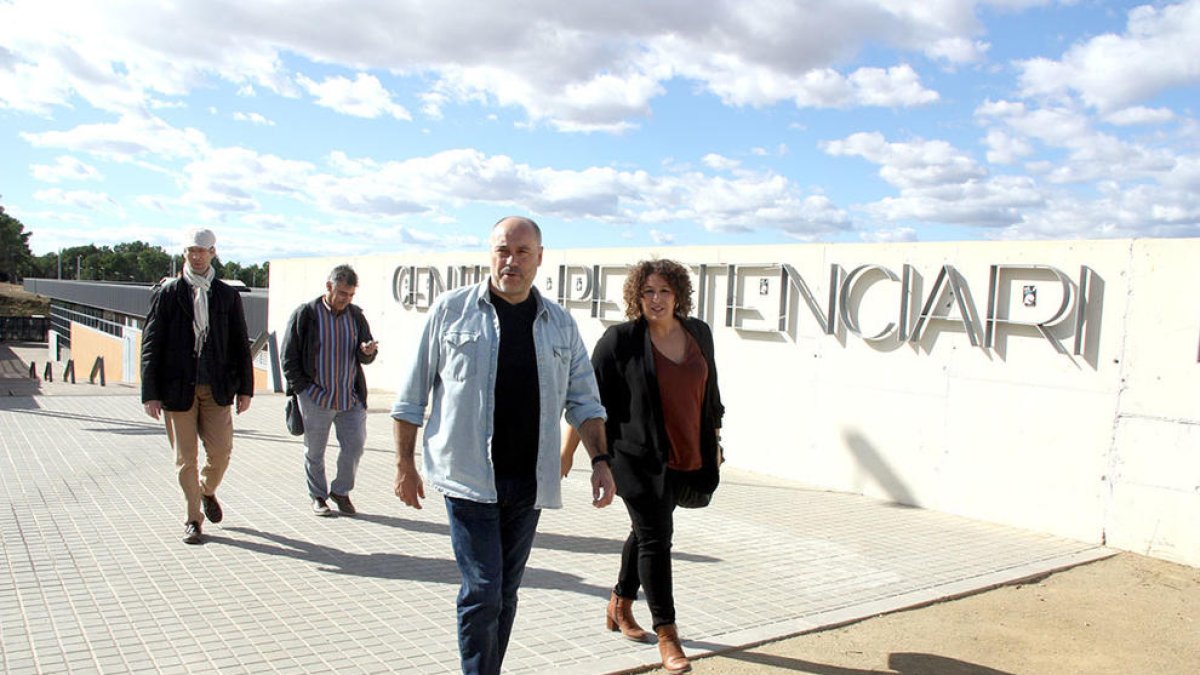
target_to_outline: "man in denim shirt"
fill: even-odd
[[[592,366],[574,320],[561,306],[545,301],[533,285],[543,254],[540,228],[529,218],[505,217],[491,231],[491,267],[488,281],[445,293],[433,304],[413,361],[403,379],[392,412],[397,453],[396,495],[407,505],[419,509],[425,490],[414,460],[416,429],[423,424],[426,405],[432,402],[423,442],[423,469],[431,484],[445,496],[453,550],[462,579],[457,605],[459,648],[464,673],[499,674],[515,617],[518,589],[533,542],[541,508],[561,508],[559,415],[578,430],[592,462],[593,506],[603,507],[612,502],[615,487],[605,454],[604,419]]]

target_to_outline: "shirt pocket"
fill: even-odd
[[[570,385],[570,379],[572,355],[572,350],[568,347],[553,346],[552,350],[553,356],[554,380],[562,394],[565,395]]]
[[[441,357],[442,366],[440,372],[443,379],[461,382],[467,381],[474,374],[477,348],[479,341],[479,333],[468,331],[454,331],[443,334],[441,349]]]

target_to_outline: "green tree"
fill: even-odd
[[[41,278],[57,278],[58,272],[58,252],[51,252],[38,256],[34,256],[31,261],[30,271],[27,276]]]
[[[114,254],[122,258],[120,271],[131,276],[130,280],[144,282],[155,282],[163,277],[171,275],[171,256],[160,247],[139,241],[119,244],[113,247]]]
[[[58,279],[61,259],[61,278],[65,280],[91,280],[154,283],[182,270],[186,260],[181,254],[170,254],[161,247],[140,241],[136,241],[101,247],[91,244],[69,247],[35,257],[29,251],[27,243],[30,233],[24,232],[20,223],[5,214],[0,206],[0,240],[3,244],[0,257],[0,279],[12,274],[6,266],[8,258],[24,251],[20,265],[11,265],[18,275]],[[269,262],[244,266],[236,262],[224,263],[218,257],[212,262],[219,278],[237,279],[252,287],[266,287],[269,275]],[[14,238],[11,244],[9,237],[10,231]]]
[[[18,220],[7,214],[0,204],[0,281],[17,282],[30,271],[33,257],[28,245],[28,241],[31,233],[24,231],[24,225]]]

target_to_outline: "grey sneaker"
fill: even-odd
[[[182,539],[184,543],[193,545],[202,543],[202,539],[200,523],[196,521],[189,521],[185,526],[185,533]]]
[[[339,495],[334,493],[330,493],[330,499],[336,503],[339,513],[346,515],[355,515],[357,512],[348,495]]]
[[[325,499],[319,498],[313,500],[312,505],[312,510],[315,515],[323,517],[326,517],[334,515],[330,508],[329,508]]]

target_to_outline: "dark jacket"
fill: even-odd
[[[165,282],[154,291],[142,336],[141,361],[142,401],[160,400],[165,410],[178,412],[189,410],[193,404],[197,379],[198,358],[194,351],[195,334],[193,327],[193,289],[184,279],[175,278]],[[209,331],[205,348],[208,352],[209,381],[215,403],[224,406],[231,405],[236,395],[254,396],[253,367],[242,302],[238,292],[218,279],[214,279],[210,287],[209,306]]]
[[[317,325],[317,311],[324,298],[319,297],[314,300],[299,306],[290,316],[282,342],[284,376],[287,382],[287,395],[293,395],[304,391],[313,383],[317,366],[317,352],[319,345],[319,329]],[[367,385],[362,365],[372,363],[378,353],[366,356],[357,348],[354,353],[357,357],[354,392],[365,408],[367,400]],[[347,308],[355,324],[357,334],[356,343],[373,341],[369,325],[361,309],[357,305],[351,304]]]
[[[592,359],[602,402],[607,412],[606,431],[617,493],[628,500],[650,495],[660,499],[663,495],[665,472],[671,446],[665,428],[650,337],[646,321],[640,319],[610,327],[596,344]],[[719,483],[716,430],[721,427],[724,411],[720,397],[711,328],[701,320],[689,317],[683,320],[683,325],[697,342],[708,366],[708,375],[701,414],[701,469],[683,473],[679,475],[700,491],[713,492]]]

